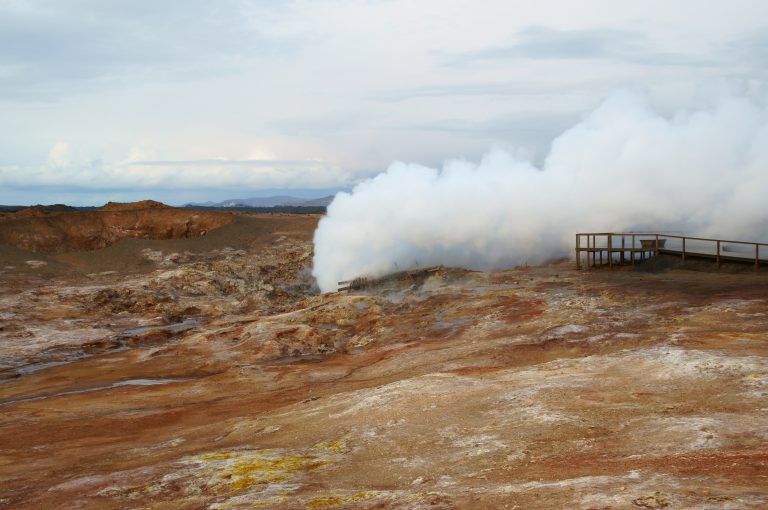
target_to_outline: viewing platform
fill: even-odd
[[[619,232],[617,233],[576,233],[576,258],[577,268],[622,265],[632,265],[662,254],[680,256],[683,262],[690,258],[707,259],[713,260],[719,269],[722,262],[752,263],[757,271],[762,264],[768,264],[768,244],[764,243],[693,237],[652,232]]]

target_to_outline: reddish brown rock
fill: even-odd
[[[98,209],[101,211],[124,211],[146,209],[171,209],[172,207],[157,201],[151,200],[141,200],[143,201],[131,202],[109,202]]]
[[[233,215],[225,212],[205,211],[193,211],[175,208],[153,201],[143,201],[130,204],[110,203],[96,211],[82,211],[53,214],[34,208],[23,210],[6,220],[0,230],[0,243],[9,245],[25,250],[42,253],[59,253],[76,250],[83,251],[102,249],[124,238],[157,239],[179,239],[204,235],[217,228],[233,221]]]

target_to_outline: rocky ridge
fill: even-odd
[[[0,229],[0,243],[37,253],[61,253],[69,251],[84,251],[102,249],[124,238],[157,239],[179,239],[204,235],[217,228],[233,221],[234,215],[222,212],[195,211],[173,208],[155,201],[145,201],[129,204],[109,203],[97,211],[83,211],[69,212],[59,211],[49,212],[34,208],[22,210],[5,218]]]

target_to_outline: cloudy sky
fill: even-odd
[[[694,108],[708,87],[765,88],[768,77],[768,3],[763,0],[528,1],[398,0],[265,0],[211,1],[0,0],[0,204],[56,203],[92,205],[112,200],[158,199],[174,204],[285,192],[311,197],[348,187],[399,160],[434,165],[451,158],[475,159],[493,147],[524,153],[535,161],[544,155],[552,138],[576,122],[617,87],[646,88],[661,111]]]

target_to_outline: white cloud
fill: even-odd
[[[65,142],[57,141],[48,153],[48,165],[52,168],[59,168],[68,166],[70,163],[70,150],[69,145]]]
[[[0,180],[9,186],[130,187],[173,186],[204,187],[219,182],[245,187],[345,185],[401,159],[435,165],[450,157],[477,158],[491,146],[526,147],[540,154],[563,123],[592,108],[615,87],[635,82],[648,85],[655,102],[667,109],[696,106],[693,92],[703,82],[723,76],[736,81],[768,82],[765,60],[768,4],[761,0],[697,1],[605,2],[601,0],[518,2],[500,0],[362,1],[351,0],[239,1],[104,2],[93,0],[61,2],[29,1],[0,4]],[[315,166],[251,168],[228,165],[181,165],[131,166],[131,162],[214,160],[323,160]],[[73,148],[53,157],[50,146],[63,139]],[[52,194],[41,188],[39,202]],[[136,146],[144,153],[125,157]]]
[[[44,187],[60,187],[72,190],[117,190],[134,189],[138,190],[165,189],[236,189],[240,187],[247,189],[274,188],[329,188],[351,184],[365,176],[350,173],[319,160],[237,160],[221,159],[172,161],[136,159],[142,152],[135,150],[127,157],[116,163],[105,163],[99,160],[87,161],[72,161],[70,146],[63,142],[57,142],[50,152],[47,164],[34,167],[0,166],[0,186],[12,188]]]

